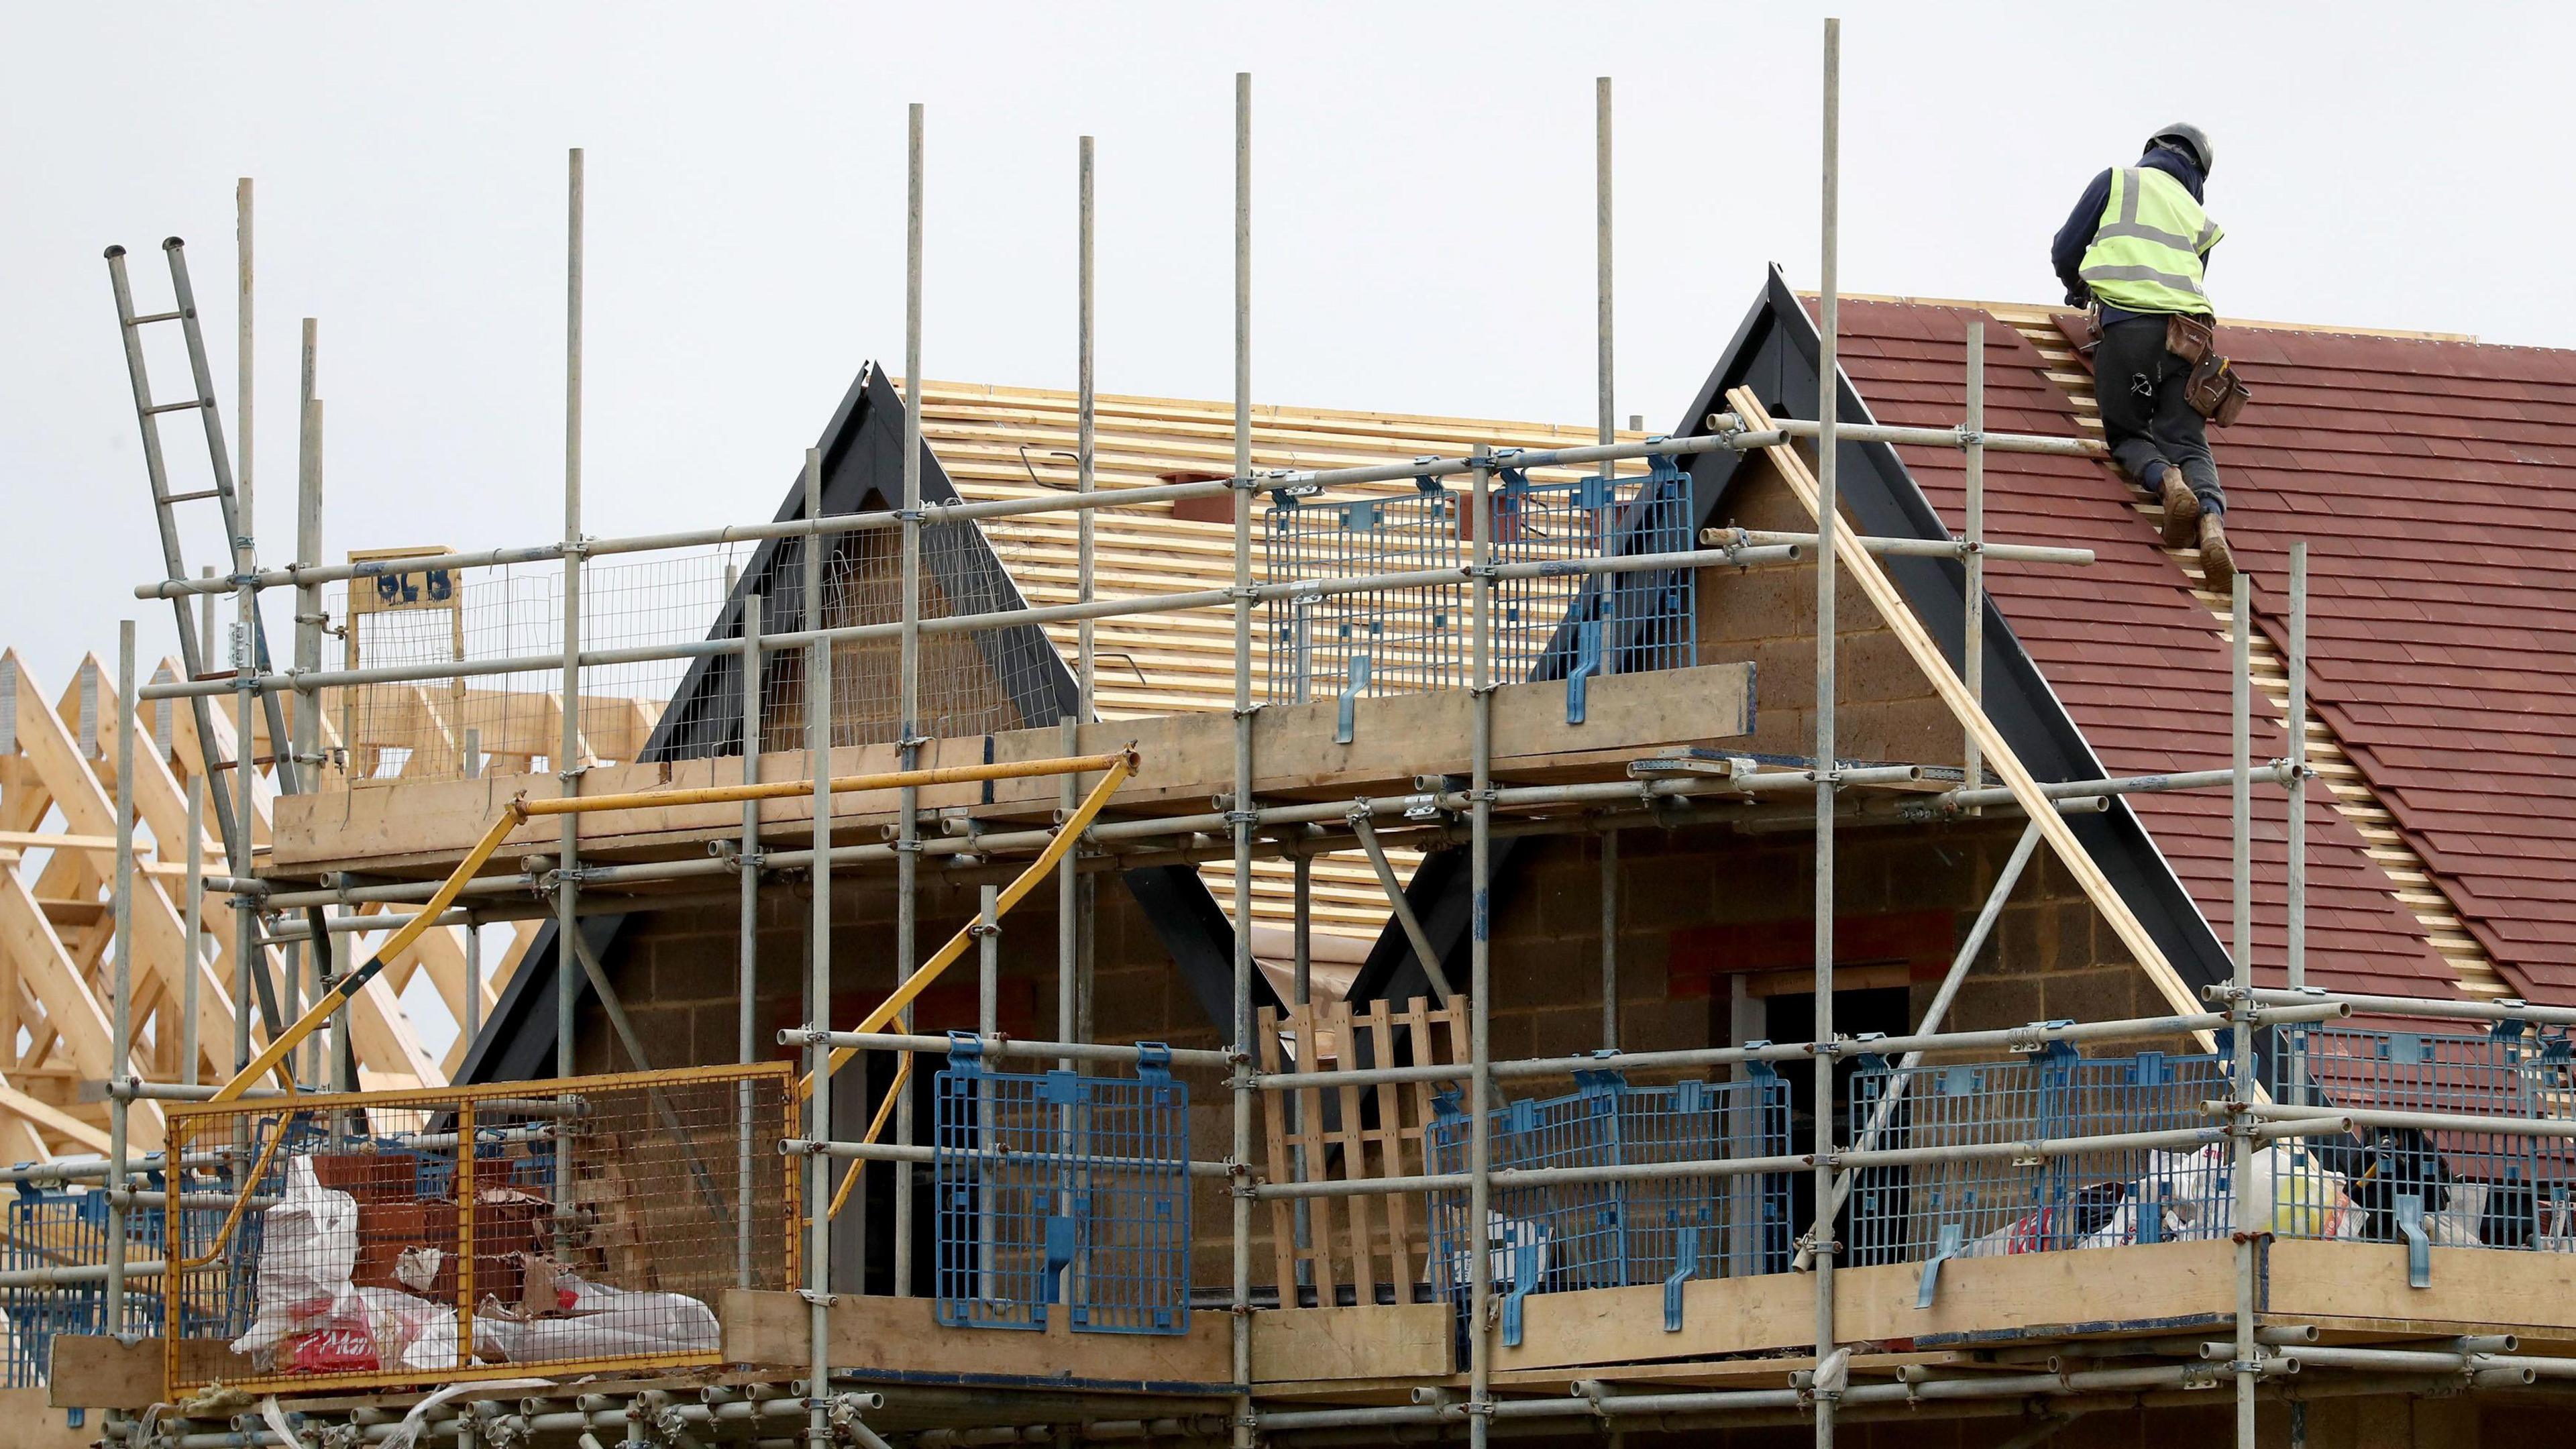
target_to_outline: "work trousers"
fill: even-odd
[[[2116,462],[2151,491],[2159,490],[2165,466],[2179,466],[2205,514],[2223,515],[2226,502],[2201,415],[2188,403],[2185,387],[2192,365],[2165,347],[2167,321],[2161,314],[2126,318],[2103,327],[2094,358],[2096,393],[2107,442]]]

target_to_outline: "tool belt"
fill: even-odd
[[[2235,423],[2252,397],[2251,390],[2229,360],[2213,352],[2204,356],[2195,366],[2185,386],[2187,402],[2211,423],[2224,428]]]
[[[2214,325],[2196,316],[2173,314],[2167,318],[2166,349],[2192,366],[2184,386],[2186,400],[2196,412],[2220,427],[2234,424],[2251,398],[2251,390],[2229,360],[2217,351]]]
[[[2216,342],[2214,324],[2199,317],[2180,313],[2167,315],[2165,349],[2182,358],[2186,363],[2196,365],[2215,350]]]

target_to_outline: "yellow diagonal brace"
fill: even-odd
[[[1115,761],[1036,859],[998,895],[993,913],[996,920],[1027,896],[1061,861],[1111,797],[1133,772],[1137,758],[1130,753],[1111,757]],[[880,1031],[965,953],[974,938],[973,926],[962,928],[899,985],[895,991],[852,1030],[864,1033]],[[856,1048],[834,1048],[823,1071],[826,1078],[856,1052]],[[800,1097],[812,1095],[814,1074],[809,1073],[800,1082]]]
[[[913,1070],[914,1054],[908,1051],[899,1054],[899,1066],[890,1086],[861,1141],[871,1145],[877,1142],[894,1114]],[[830,1201],[827,1215],[836,1219],[866,1166],[865,1161],[853,1161]]]
[[[209,1100],[216,1102],[235,1101],[360,991],[385,965],[428,931],[524,817],[515,801],[493,824],[419,912],[393,933],[362,967],[342,977],[330,990],[322,994],[302,1017],[277,1036]]]
[[[288,1054],[433,925],[516,827],[532,816],[593,813],[688,804],[780,798],[811,792],[814,783],[810,780],[536,800],[514,799],[417,914],[389,937],[365,965],[344,977],[209,1100],[217,1102],[235,1101],[260,1077],[285,1060]],[[1133,750],[1109,754],[904,771],[834,778],[833,790],[843,792],[1082,773],[1095,769],[1111,769],[1112,779],[1123,780],[1134,770]],[[1028,890],[1032,878],[1024,877],[1005,898],[1014,902]],[[1048,866],[1061,857],[1064,837],[1041,858]],[[1094,792],[1099,803],[1105,803],[1105,793]]]

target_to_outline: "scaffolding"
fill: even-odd
[[[1984,714],[1980,661],[1987,562],[2088,563],[2088,554],[1988,540],[1981,484],[1987,452],[2096,455],[2096,443],[1985,430],[1980,327],[1966,333],[1967,415],[1955,430],[1844,425],[1836,414],[1839,25],[1826,22],[1819,416],[1779,419],[1747,390],[1689,435],[1616,443],[1610,396],[1608,81],[1600,86],[1600,444],[1330,469],[1254,469],[1251,455],[1250,76],[1236,86],[1234,469],[1228,478],[1098,494],[1091,481],[1090,140],[1081,146],[1082,483],[1069,495],[924,505],[919,407],[906,406],[901,506],[826,516],[811,450],[802,517],[720,529],[603,540],[580,533],[582,170],[571,158],[565,539],[531,547],[402,555],[403,573],[561,569],[550,598],[559,647],[439,655],[337,669],[240,670],[137,688],[127,624],[120,701],[291,694],[552,674],[563,794],[564,829],[552,860],[477,877],[499,834],[444,883],[282,890],[253,879],[245,844],[226,879],[247,938],[320,940],[332,925],[278,926],[276,913],[354,899],[415,910],[373,926],[442,924],[465,898],[535,894],[573,942],[588,888],[705,877],[741,892],[745,982],[760,882],[797,871],[813,882],[807,1019],[778,1038],[804,1051],[809,1089],[857,1052],[948,1053],[929,1144],[898,1106],[891,1141],[837,1135],[829,1090],[807,1089],[776,1165],[811,1210],[778,1262],[801,1274],[811,1368],[801,1390],[709,1389],[700,1403],[557,1397],[421,1411],[471,1445],[624,1425],[727,1426],[884,1446],[864,1416],[882,1405],[833,1361],[834,1160],[892,1163],[899,1216],[923,1167],[937,1186],[938,1312],[959,1327],[1043,1329],[1057,1304],[1080,1330],[1159,1336],[1189,1323],[1187,1181],[1224,1181],[1231,1218],[1227,1315],[1230,1404],[1172,1437],[1323,1444],[1349,1430],[1498,1434],[1796,1422],[1830,1446],[1837,1423],[1938,1406],[2019,1415],[2025,1403],[2234,1386],[2239,1449],[2253,1449],[2256,1400],[2304,1363],[2382,1384],[2413,1373],[2495,1388],[2571,1369],[2482,1339],[2415,1351],[2318,1346],[2256,1321],[2255,1239],[2301,1230],[2415,1245],[2462,1233],[2490,1246],[2561,1249],[2575,1115],[2564,1064],[2571,1013],[2304,990],[2304,862],[2290,854],[2288,992],[2254,988],[2250,848],[2255,783],[2281,784],[2299,840],[2305,763],[2250,758],[2246,583],[2234,593],[2234,760],[2228,770],[2041,784]],[[1813,1039],[1497,1061],[1491,1039],[1493,846],[1515,833],[1577,829],[1529,810],[1594,805],[1608,830],[1697,795],[1760,802],[1814,832]],[[1064,756],[1065,827],[983,833],[960,843],[924,833],[919,753],[937,734],[1002,728],[1003,705],[934,718],[924,688],[949,647],[1028,624],[1229,608],[1234,670],[1232,789],[1210,812],[1093,822],[1125,767]],[[1697,571],[1816,565],[1814,746],[1803,764],[1601,784],[1498,787],[1493,772],[1496,686],[1551,666],[1569,682],[1687,663]],[[1462,1038],[1450,1061],[1289,1062],[1255,1016],[1249,923],[1255,857],[1366,845],[1377,821],[1466,846],[1471,897],[1467,979],[1442,995]],[[2230,1335],[2140,1352],[2144,1365],[1851,1382],[1833,1283],[1837,1264],[1918,1263],[1926,1303],[1945,1261],[2193,1238],[2233,1241],[2237,1299]],[[1402,1404],[1283,1408],[1255,1397],[1254,1315],[1293,1304],[1293,1264],[1272,1306],[1254,1296],[1254,1209],[1408,1200],[1431,1230],[1423,1286],[1453,1304],[1466,1381]],[[2019,812],[2027,833],[1918,1033],[1859,1044],[1834,1029],[1834,840],[1852,800],[1920,777],[1923,764],[1964,768],[1933,810]],[[738,850],[706,862],[584,863],[573,816],[622,804],[579,792],[589,672],[726,660],[744,712],[730,742],[747,778],[725,801],[795,793],[813,802],[811,846],[770,849],[747,814]],[[1785,1274],[1810,1269],[1814,1357],[1781,1388],[1580,1393],[1551,1400],[1497,1393],[1493,1374],[1534,1295],[1605,1288]],[[1091,863],[1230,859],[1234,948],[1225,1049],[1191,1053],[1089,1040],[1084,855]],[[1033,608],[1001,596],[933,597],[924,558],[985,519],[1070,510],[1137,503],[1225,498],[1233,505],[1232,586],[1101,601],[1085,559],[1077,602]],[[2163,998],[2165,1015],[1979,1032],[1943,1030],[1939,1018],[2014,879],[2045,845]],[[2237,907],[2233,981],[2197,998],[2064,819],[2128,792],[2223,787],[2233,794]],[[1471,770],[1404,796],[1325,804],[1263,802],[1254,750],[1256,649],[1272,650],[1271,700],[1468,689]],[[896,875],[896,964],[912,985],[978,946],[984,1020],[961,1038],[912,1035],[902,990],[852,1032],[830,1023],[832,872],[844,865]],[[1838,751],[1835,605],[1846,578],[1877,610],[1963,731],[1965,761],[1855,767]],[[708,559],[778,541],[790,587],[706,638],[615,643],[586,628],[621,553]],[[1862,537],[1838,507],[1840,449],[1861,441],[1958,448],[1967,457],[1967,530],[1953,539]],[[1012,1041],[994,1019],[995,922],[1049,873],[1067,906],[1055,961],[1064,1041]],[[142,1327],[134,1280],[163,1276],[124,1138],[128,1102],[203,1094],[122,1080],[112,1094],[115,1144],[99,1176],[108,1331]],[[1763,455],[1817,522],[1813,532],[1689,532],[1687,457]],[[1321,1098],[1435,1085],[1447,1095],[1410,1156],[1381,1144],[1383,1173],[1327,1169]],[[918,955],[920,872],[1030,852],[1036,860],[939,954]],[[1966,575],[1965,653],[1954,666],[1877,563],[1890,553],[1955,558]],[[144,585],[141,598],[357,585],[384,572],[305,551],[292,566]],[[905,381],[921,377],[923,114],[911,110]],[[831,838],[835,790],[900,789],[894,840],[846,845]],[[1173,1066],[1223,1073],[1226,1148],[1199,1157]],[[2480,1038],[2334,1026],[2355,1010],[2511,1023]],[[833,778],[829,750],[858,741],[896,746],[904,770],[863,784]],[[166,1312],[233,1326],[243,1306],[172,1273]],[[183,1417],[124,1429],[127,1444],[192,1449],[218,1441]],[[1266,1112],[1298,1117],[1299,1144],[1255,1171],[1254,1121]],[[1813,1072],[1813,1140],[1792,1142],[1783,1065]],[[754,783],[758,742],[806,749],[807,778]],[[1128,1421],[1076,1405],[1054,1423],[1074,1436],[1130,1437]],[[2085,1057],[2085,1043],[2188,1038],[2196,1052]],[[130,770],[119,769],[118,879],[134,874]],[[255,1077],[346,1000],[342,993],[248,1062]],[[1412,481],[1415,493],[1363,504],[1315,504],[1328,490]],[[1505,1100],[1500,1082],[1570,1080],[1571,1093]],[[558,1064],[572,1062],[572,971],[557,1014]],[[1852,1113],[1835,1120],[1836,1066],[1858,1060]],[[2293,555],[2292,640],[2304,640],[2304,554]],[[1792,1179],[1812,1184],[1813,1218],[1791,1222]],[[1095,697],[1096,651],[1076,658],[1080,700]],[[1531,484],[1548,467],[1594,470],[1573,485]],[[256,1172],[229,1185],[237,1201],[270,1187]],[[118,1061],[132,1060],[120,977]],[[899,1251],[893,1293],[917,1296]],[[739,1050],[756,1048],[746,990]],[[220,1442],[276,1443],[256,1425]]]

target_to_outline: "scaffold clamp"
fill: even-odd
[[[2072,1058],[2076,1053],[2072,1044],[2051,1034],[2075,1024],[2072,1019],[2050,1019],[2030,1023],[2012,1030],[2008,1049],[2014,1053],[2043,1055],[2055,1058]]]
[[[1137,1055],[1137,1076],[1139,1081],[1155,1085],[1167,1085],[1171,1082],[1170,1067],[1172,1060],[1171,1049],[1167,1043],[1156,1041],[1141,1041],[1134,1044]]]

